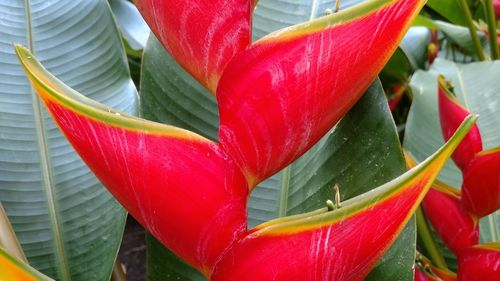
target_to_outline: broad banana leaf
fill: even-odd
[[[0,2],[0,89],[0,198],[31,265],[45,274],[60,280],[108,280],[121,240],[126,214],[88,169],[64,138],[39,103],[14,53],[13,43],[28,45],[50,70],[67,83],[92,98],[129,113],[135,112],[137,92],[130,78],[122,44],[107,2],[103,0],[92,0],[76,1],[71,0],[51,1],[34,0],[28,1],[7,0]]]

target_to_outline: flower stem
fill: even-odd
[[[486,12],[485,16],[487,21],[488,26],[489,40],[491,52],[491,56],[493,60],[496,60],[500,58],[500,54],[497,36],[496,23],[495,13],[494,12],[492,0],[485,0],[484,5],[485,3],[485,8]]]
[[[447,270],[447,265],[437,245],[432,236],[432,234],[426,220],[425,215],[421,207],[419,207],[416,212],[417,227],[417,231],[429,258],[436,267]]]
[[[478,36],[476,26],[474,25],[471,12],[469,8],[466,0],[458,0],[459,3],[458,3],[461,8],[467,23],[469,30],[473,43],[477,56],[478,60],[483,61],[487,60],[486,59],[482,46]]]

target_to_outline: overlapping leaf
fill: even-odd
[[[127,112],[135,112],[136,90],[130,78],[119,34],[106,1],[99,0],[83,1],[62,0],[58,1],[27,1],[7,0],[0,2],[0,198],[31,265],[45,274],[59,279],[86,280],[108,280],[121,238],[126,214],[113,198],[102,186],[76,154],[38,103],[27,79],[15,55],[12,44],[17,42],[31,47],[34,52],[47,67],[67,83],[91,98]]]

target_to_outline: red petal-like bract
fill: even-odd
[[[449,89],[449,85],[441,75],[438,79],[438,97],[440,121],[444,139],[447,140],[451,137],[464,118],[470,114],[469,111],[460,104]],[[466,169],[469,162],[473,159],[476,154],[482,150],[482,142],[480,133],[478,127],[476,125],[452,156],[453,160],[462,171]]]
[[[490,243],[488,244],[476,245],[463,253],[459,256],[458,273],[458,281],[496,281],[500,280],[500,243]]]
[[[328,280],[362,280],[387,250],[408,221],[444,164],[456,147],[460,138],[456,138],[454,143],[449,142],[436,154],[400,177],[376,189],[371,192],[342,203],[341,207],[332,211],[324,209],[305,214],[279,219],[265,223],[252,230],[226,253],[216,266],[211,280],[216,281],[236,280],[241,281],[299,281]],[[466,125],[461,128],[461,138],[469,130],[463,130],[464,127],[471,128],[473,123],[469,117]]]
[[[177,128],[148,121],[119,113],[79,95],[46,72],[26,49],[17,48],[18,55],[25,60],[24,65],[38,92],[53,118],[75,149],[100,180],[126,209],[144,226],[168,248],[205,274],[209,274],[215,262],[221,254],[242,232],[246,231],[246,203],[249,190],[245,179],[239,169],[218,145],[193,133]]]
[[[479,239],[479,228],[478,219],[470,214],[463,206],[460,201],[460,192],[451,187],[447,186],[440,182],[436,182],[425,197],[422,205],[427,216],[434,228],[443,240],[449,249],[458,255],[464,250],[478,243]]]
[[[249,188],[243,174],[227,154],[216,144],[193,133],[177,128],[122,114],[86,98],[69,88],[46,71],[27,49],[17,46],[16,51],[21,62],[36,90],[54,119],[77,151],[103,183],[127,209],[154,235],[173,251],[213,280],[307,281],[319,278],[323,280],[359,280],[365,276],[390,246],[411,216],[446,161],[478,118],[468,117],[447,144],[431,157],[400,177],[370,192],[342,203],[342,207],[333,211],[323,209],[307,214],[283,218],[266,223],[246,233],[246,202]]]
[[[168,51],[177,61],[182,66],[205,87],[214,93],[223,70],[234,55],[242,51],[250,44],[251,36],[251,14],[255,1],[249,0],[134,0],[139,10],[154,33]]]
[[[462,202],[466,209],[479,217],[483,217],[494,212],[500,208],[500,148],[495,148],[495,149],[479,152],[467,167],[464,172],[462,188]]]
[[[273,33],[259,40],[247,50],[234,57],[225,70],[217,88],[221,124],[219,135],[220,142],[242,169],[252,187],[259,182],[280,170],[299,157],[323,136],[355,103],[370,85],[396,48],[412,21],[424,4],[423,0],[377,0],[365,2],[357,6],[320,19]]]

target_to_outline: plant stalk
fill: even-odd
[[[485,61],[486,59],[479,37],[477,33],[477,29],[473,22],[473,20],[471,12],[469,8],[466,0],[458,0],[458,3],[462,10],[464,16],[466,20],[473,43],[474,47],[475,50],[479,61]]]
[[[488,27],[489,39],[491,56],[493,60],[495,60],[500,59],[500,53],[498,41],[497,37],[496,22],[495,14],[493,6],[492,0],[485,0],[484,4],[486,13],[485,16],[487,21]]]
[[[444,258],[441,253],[433,237],[430,229],[421,206],[419,206],[416,212],[417,228],[417,232],[423,243],[423,245],[426,250],[428,257],[432,262],[435,266],[441,269],[448,270],[448,268]]]

